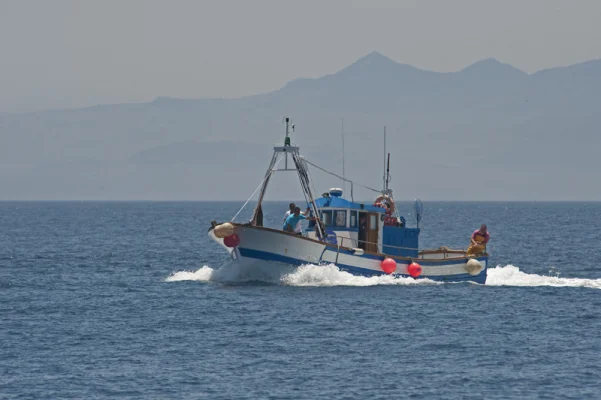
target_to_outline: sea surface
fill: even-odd
[[[357,278],[330,266],[309,265],[254,272],[241,269],[206,235],[210,220],[229,221],[242,203],[214,202],[1,202],[0,207],[0,399],[430,399],[507,399],[601,399],[601,203],[482,203],[424,202],[421,247],[467,247],[470,233],[485,222],[491,233],[488,285],[445,283],[390,277]],[[280,225],[287,203],[268,203],[264,209],[267,223]],[[410,225],[415,223],[409,202],[400,206]],[[252,207],[246,208],[236,220],[248,220]]]

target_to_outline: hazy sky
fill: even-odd
[[[455,71],[482,58],[493,57],[529,72],[549,67],[566,65],[601,57],[601,0],[420,0],[358,1],[326,0],[180,1],[130,0],[64,1],[0,0],[0,111],[21,111],[59,107],[76,107],[104,103],[147,101],[161,95],[187,98],[210,97],[232,97],[271,91],[298,77],[316,77],[335,72],[375,49],[397,61],[436,71]]]

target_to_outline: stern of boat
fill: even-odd
[[[419,251],[419,258],[415,260],[418,263],[430,274],[441,275],[442,280],[453,280],[455,279],[469,281],[481,284],[485,284],[487,278],[488,262],[488,254],[485,253],[477,256],[468,255],[465,250],[454,250],[443,246],[437,249],[423,250]]]

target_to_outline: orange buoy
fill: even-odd
[[[415,278],[416,278],[421,275],[422,271],[422,267],[417,263],[413,262],[407,268],[409,275]]]
[[[381,268],[385,273],[390,274],[391,274],[396,271],[396,267],[397,265],[396,261],[390,258],[385,258],[381,263]]]
[[[237,247],[240,243],[240,239],[238,235],[234,233],[234,234],[228,236],[223,239],[225,246],[230,247],[230,248]]]

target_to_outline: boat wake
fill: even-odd
[[[272,284],[280,284],[282,276],[295,270],[295,266],[260,264],[262,263],[254,263],[250,265],[233,262],[228,262],[219,268],[215,269],[208,266],[204,266],[195,271],[183,271],[175,272],[165,280],[169,282],[184,281],[217,282],[220,283],[237,284],[258,282]]]
[[[207,266],[204,266],[196,271],[181,271],[173,273],[166,279],[167,282],[190,281],[197,281],[206,282],[210,281],[215,271],[211,268]]]
[[[229,263],[216,270],[206,265],[195,271],[182,271],[176,272],[166,278],[166,282],[189,281],[212,282],[236,284],[257,282],[280,285],[314,287],[349,286],[364,287],[382,285],[434,285],[443,283],[425,279],[415,280],[411,278],[395,277],[388,275],[369,277],[356,276],[341,270],[333,264],[320,266],[309,264],[298,267],[286,266],[275,268],[271,265],[262,268],[255,265],[251,269],[236,263]],[[555,287],[581,287],[597,289],[601,289],[601,279],[564,278],[524,273],[518,267],[511,265],[489,268],[486,286],[538,287],[542,286]]]
[[[415,280],[411,278],[395,277],[387,275],[370,277],[356,276],[341,270],[333,264],[327,265],[317,265],[309,264],[298,267],[287,267],[275,268],[271,265],[261,268],[256,265],[251,268],[246,268],[242,265],[232,263],[225,265],[218,269],[213,269],[205,265],[196,271],[185,271],[175,272],[166,279],[167,282],[184,281],[216,282],[225,283],[261,282],[291,286],[309,286],[318,287],[341,286],[360,286],[393,285],[413,285],[436,284],[436,282],[426,279]]]
[[[356,286],[360,287],[382,285],[406,285],[435,284],[436,282],[426,279],[416,280],[412,278],[394,277],[389,275],[385,275],[369,277],[356,276],[341,270],[332,264],[326,266],[310,265],[303,265],[291,273],[284,275],[281,280],[282,284],[293,286]]]
[[[486,282],[486,286],[508,286],[531,287],[539,287],[543,286],[554,287],[580,287],[597,289],[601,289],[601,279],[565,278],[561,278],[557,276],[549,276],[533,274],[528,274],[524,272],[520,271],[518,267],[511,265],[499,266],[495,268],[489,268]]]

